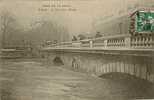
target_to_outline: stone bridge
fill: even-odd
[[[75,70],[86,72],[92,74],[96,74],[94,75],[100,76],[107,73],[117,72],[124,73],[136,76],[137,77],[151,81],[153,81],[154,79],[154,36],[152,35],[139,36],[121,35],[118,35],[114,36],[102,37],[100,38],[83,40],[79,41],[64,42],[57,44],[53,44],[49,46],[45,47],[42,48],[42,55],[46,58],[48,62],[57,64],[57,63],[66,65],[66,67],[70,67],[74,69]]]

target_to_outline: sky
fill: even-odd
[[[91,33],[93,29],[94,31],[94,25],[110,17],[117,16],[119,15],[119,12],[124,12],[128,9],[126,8],[132,7],[137,4],[145,4],[145,2],[148,4],[154,4],[154,0],[60,0],[62,1],[54,0],[0,0],[0,11],[6,10],[12,13],[18,18],[20,22],[25,28],[29,28],[32,22],[37,20],[38,21],[42,19],[45,20],[49,19],[52,20],[56,21],[57,23],[62,25],[66,27],[69,31],[70,34]],[[59,3],[70,7],[62,7],[65,8],[72,8],[76,10],[74,11],[41,11],[37,9],[42,8],[46,8],[41,6],[46,5],[51,5],[56,4]],[[48,9],[52,9],[54,7],[48,7]]]

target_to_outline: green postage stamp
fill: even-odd
[[[136,31],[139,32],[154,32],[154,12],[150,12],[140,11],[137,13],[136,20]]]

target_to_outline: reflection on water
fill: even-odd
[[[13,92],[14,94],[13,85],[11,83],[6,81],[7,82],[1,82],[1,92],[0,90],[1,96],[1,100],[16,100],[12,98]]]

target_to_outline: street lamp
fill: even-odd
[[[120,22],[119,25],[119,29],[121,35],[122,33],[122,24],[124,24]]]

